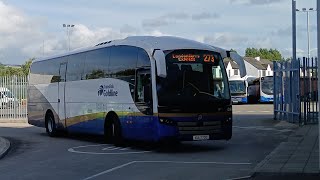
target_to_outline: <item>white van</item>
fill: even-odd
[[[14,107],[18,105],[18,101],[14,96],[9,89],[4,87],[0,87],[0,107],[1,109],[6,108]]]

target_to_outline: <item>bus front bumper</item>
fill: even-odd
[[[158,134],[158,140],[164,140],[175,139],[181,141],[190,141],[213,140],[227,140],[231,139],[232,135],[232,120],[230,117],[228,120],[218,121],[193,122],[178,122],[174,125],[168,125],[160,124]]]

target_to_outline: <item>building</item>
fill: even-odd
[[[244,57],[245,67],[246,67],[247,75],[251,76],[260,77],[269,76],[273,76],[273,62],[269,60],[265,59],[262,59],[259,57],[254,58],[250,57]]]
[[[21,65],[9,64],[2,64],[6,67],[17,68],[21,68]]]
[[[224,63],[228,77],[235,76],[233,75],[238,75],[240,74],[239,67],[234,61],[229,58],[226,58],[222,61],[224,61]]]

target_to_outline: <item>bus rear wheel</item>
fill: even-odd
[[[104,129],[105,139],[107,143],[112,143],[116,145],[117,146],[122,146],[124,142],[123,139],[122,135],[121,126],[120,122],[118,118],[114,116],[110,116],[106,118],[105,127]]]
[[[52,113],[49,112],[49,114],[48,112],[45,118],[45,125],[47,134],[51,137],[53,137],[57,136],[57,130],[55,124],[54,118],[52,114]]]

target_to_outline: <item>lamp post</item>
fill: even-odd
[[[320,51],[319,46],[320,48],[320,13],[318,10],[317,12],[317,42],[318,50],[317,48],[318,52],[318,74],[317,72],[318,78],[318,101],[320,98],[320,88],[319,90],[320,84],[320,67],[319,63]],[[319,142],[319,150],[320,148],[320,137],[319,139],[320,135],[320,116],[318,111],[318,118],[319,134],[318,132],[319,138],[318,136]],[[320,0],[317,0],[317,9],[320,9]],[[320,171],[320,150],[319,152],[319,173]],[[320,103],[319,106],[320,108]],[[319,104],[319,101],[318,102]]]
[[[302,12],[307,13],[307,35],[308,47],[308,51],[307,49],[308,53],[308,60],[310,60],[310,37],[309,22],[309,13],[312,12],[316,11],[317,10],[313,8],[309,8],[308,11],[306,8],[302,8],[302,9],[301,11],[298,9],[295,10],[298,12]]]
[[[70,51],[70,28],[72,28],[76,25],[70,24],[63,24],[63,28],[67,28],[67,32],[68,42],[68,51]]]
[[[307,42],[308,44],[307,49],[308,47],[307,52],[308,50],[307,62],[306,66],[309,67],[310,67],[312,63],[310,63],[311,59],[310,58],[310,38],[309,21],[309,13],[312,12],[317,11],[317,10],[313,8],[309,8],[308,11],[306,8],[302,8],[302,10],[296,9],[297,12],[302,12],[307,13]],[[309,78],[309,86],[310,90],[309,94],[309,98],[311,98],[312,85],[312,81],[311,72],[309,69],[309,73],[307,69],[307,71]]]

